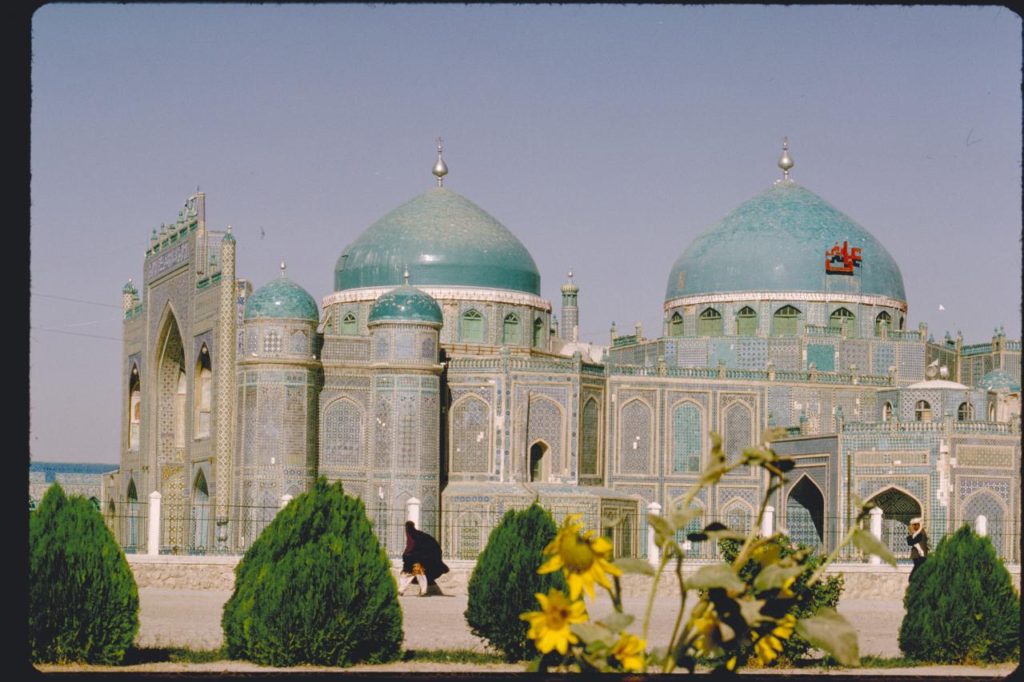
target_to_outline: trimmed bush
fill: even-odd
[[[79,495],[66,496],[60,485],[55,483],[47,491],[37,509],[29,514],[29,637],[32,662],[63,663],[77,662],[109,665],[121,663],[126,651],[133,643],[139,628],[139,602],[137,586],[123,552],[98,511],[88,499]]]
[[[905,615],[899,630],[899,647],[907,657],[921,661],[961,664],[1018,660],[1019,654],[1020,598],[1004,565],[998,557],[990,539],[978,536],[965,524],[953,534],[945,537],[915,573],[904,596]]]
[[[361,500],[344,494],[340,481],[330,484],[321,476],[309,492],[299,495],[280,511],[251,546],[237,566],[234,592],[223,609],[222,624],[229,656],[277,667],[311,664],[346,667],[359,662],[379,663],[395,659],[400,653],[402,638],[402,613],[397,600],[397,585],[391,571],[391,564],[372,529]]]
[[[814,553],[812,549],[804,545],[794,545],[787,536],[779,536],[766,546],[772,554],[777,551],[777,556],[782,558],[805,552],[808,556],[804,571],[799,574],[789,589],[793,594],[797,604],[791,612],[798,620],[812,616],[821,608],[836,609],[844,586],[844,578],[840,575],[823,576],[814,586],[808,587],[807,582],[813,573],[824,560],[824,556]],[[784,640],[782,653],[769,665],[776,666],[791,664],[807,655],[814,647],[795,632],[790,638]],[[763,565],[752,558],[740,570],[740,578],[748,585],[752,586]],[[740,542],[732,540],[720,540],[720,546],[724,560],[731,563],[736,557],[741,546]],[[752,654],[751,660],[758,660]],[[753,644],[749,651],[753,653]]]
[[[551,588],[567,589],[561,571],[539,576],[536,569],[544,562],[543,550],[556,535],[557,528],[549,512],[535,502],[524,510],[509,510],[490,534],[486,547],[479,556],[468,584],[468,606],[465,616],[473,634],[485,640],[511,662],[526,659],[536,654],[533,641],[527,638],[528,623],[520,619],[520,613],[539,609],[535,593],[546,593]]]

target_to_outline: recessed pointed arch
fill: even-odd
[[[824,519],[825,515],[825,500],[824,493],[815,481],[805,473],[801,475],[790,489],[786,497],[786,525],[791,541],[811,547],[823,545],[825,541]]]
[[[470,394],[459,398],[452,405],[450,410],[449,471],[453,473],[486,473],[490,471],[490,445],[491,409],[489,404],[477,395]]]
[[[196,359],[194,375],[195,379],[195,384],[193,392],[194,412],[193,420],[194,430],[194,437],[198,439],[209,437],[211,430],[212,415],[211,411],[212,401],[212,385],[213,381],[212,368],[212,361],[207,345],[203,343]]]
[[[868,498],[868,502],[874,503],[882,512],[882,541],[898,558],[907,556],[905,538],[907,534],[910,520],[916,517],[923,516],[923,507],[920,500],[910,492],[897,485],[890,485]]]
[[[128,390],[129,397],[128,404],[128,450],[137,451],[140,446],[141,421],[141,379],[138,365],[133,362],[130,372]]]
[[[796,336],[799,330],[799,324],[802,314],[800,310],[791,305],[787,304],[780,307],[774,312],[772,322],[772,335],[777,337]]]
[[[640,474],[651,472],[651,454],[653,446],[653,410],[647,402],[640,398],[633,398],[625,403],[620,409],[619,416],[619,471],[623,473]]]
[[[882,311],[875,317],[875,335],[879,337],[883,335],[883,332],[892,329],[892,316],[886,311]]]
[[[210,498],[208,485],[204,471],[200,468],[194,476],[192,488],[191,523],[192,527],[191,540],[191,547],[194,552],[203,553],[208,549],[210,538]]]
[[[681,337],[684,333],[684,317],[677,311],[671,315],[669,326],[669,337]]]
[[[671,412],[672,446],[669,470],[672,474],[695,473],[700,472],[703,450],[704,434],[706,430],[704,424],[704,412],[701,406],[693,400],[685,399],[673,405]]]
[[[758,319],[756,311],[751,306],[745,306],[736,313],[736,321],[737,335],[743,337],[752,337],[757,335],[758,325]]]
[[[485,319],[481,312],[472,307],[461,314],[460,321],[460,340],[464,342],[475,343],[483,343],[485,340]]]
[[[520,319],[518,315],[514,313],[510,313],[504,316],[502,334],[502,345],[521,345],[521,330]]]
[[[321,448],[320,465],[321,473],[338,468],[358,468],[364,465],[366,439],[364,409],[359,403],[347,397],[342,397],[330,402],[324,407],[321,426]]]
[[[724,327],[722,315],[716,308],[708,307],[701,312],[698,318],[698,336],[706,337],[715,336],[722,336]]]

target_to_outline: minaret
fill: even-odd
[[[437,179],[437,186],[442,188],[444,176],[448,174],[448,169],[443,157],[443,141],[441,137],[437,137],[437,160],[433,168],[432,173]]]
[[[229,511],[234,488],[232,466],[235,443],[234,433],[235,427],[237,324],[235,268],[236,244],[229,225],[221,244],[221,276],[218,309],[216,351],[217,355],[213,364],[214,379],[216,390],[215,454],[216,506],[216,547],[220,550],[227,551]]]
[[[131,313],[135,308],[138,303],[138,292],[130,278],[122,290],[122,302],[123,314],[125,318],[128,318]]]
[[[579,312],[577,299],[579,288],[573,281],[573,273],[571,268],[568,273],[568,281],[561,286],[562,298],[561,319],[563,338],[574,343],[579,340]]]
[[[794,165],[794,163],[788,152],[788,137],[784,137],[783,144],[783,151],[778,163],[779,168],[783,170],[783,175],[782,182],[790,182],[789,171]]]

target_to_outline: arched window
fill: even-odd
[[[883,329],[891,329],[892,322],[891,320],[891,316],[888,312],[883,311],[877,315],[875,319],[875,335],[880,337],[883,333]]]
[[[205,552],[209,543],[210,513],[208,485],[204,474],[201,469],[194,478],[192,501],[192,550],[201,553]]]
[[[723,322],[720,312],[712,308],[707,308],[699,315],[698,326],[698,336],[721,336],[723,332]]]
[[[793,542],[813,547],[824,544],[824,497],[819,487],[808,476],[802,476],[798,482],[792,487],[786,500],[786,525],[789,531],[789,536]]]
[[[882,412],[882,421],[887,422],[891,421],[893,414],[893,406],[890,401],[886,401],[883,405]]]
[[[210,436],[211,422],[212,380],[211,361],[207,346],[203,343],[197,360],[195,377],[196,385],[194,389],[194,437],[198,439]]]
[[[915,405],[915,417],[916,421],[925,422],[930,422],[932,418],[932,412],[930,404],[924,400],[918,400]]]
[[[725,523],[730,530],[747,534],[751,527],[753,516],[753,510],[747,505],[739,501],[730,504],[724,512]]]
[[[738,336],[751,337],[757,335],[757,314],[750,306],[746,306],[737,312],[736,320]]]
[[[134,552],[137,550],[139,541],[139,525],[138,521],[139,507],[137,490],[133,479],[130,478],[126,493],[126,511],[124,545],[126,552]]]
[[[452,435],[450,445],[451,452],[450,469],[453,473],[487,473],[490,467],[489,460],[490,444],[489,440],[490,406],[480,398],[470,396],[456,402],[452,407],[450,430]]]
[[[590,397],[586,402],[582,414],[580,475],[598,475],[598,460],[599,414],[597,400]]]
[[[539,317],[534,320],[533,327],[533,347],[540,348],[544,348],[544,323],[542,318]]]
[[[530,448],[529,454],[530,458],[529,465],[529,478],[530,482],[546,482],[550,474],[550,458],[547,456],[548,452],[548,445],[542,441],[536,441]]]
[[[959,405],[957,414],[959,421],[972,421],[975,417],[974,405],[969,402],[964,402]]]
[[[995,403],[990,403],[988,407],[988,421],[993,422],[996,420],[996,408]]]
[[[341,323],[341,328],[340,333],[343,335],[357,335],[357,321],[355,315],[351,312],[347,312],[343,317]]]
[[[673,445],[671,469],[672,473],[692,473],[700,471],[702,428],[700,410],[697,405],[687,402],[675,407],[672,414],[672,441]]]
[[[363,409],[354,401],[343,398],[332,402],[324,409],[320,467],[321,471],[337,467],[350,468],[358,468],[364,464],[364,436]]]
[[[828,326],[830,330],[837,333],[841,332],[846,333],[850,333],[854,331],[855,315],[849,310],[845,308],[839,308],[831,313]]]
[[[670,320],[669,331],[669,336],[674,337],[680,337],[684,335],[683,316],[678,312],[674,312]]]
[[[461,320],[460,339],[465,342],[476,343],[484,343],[484,319],[480,312],[474,309],[471,309],[462,314]]]
[[[186,444],[185,434],[187,381],[185,372],[181,371],[178,376],[177,388],[174,398],[174,421],[175,447],[180,448],[184,448]]]
[[[510,313],[504,317],[503,326],[502,345],[518,345],[520,342],[520,331],[519,318],[515,313]]]
[[[753,413],[749,406],[741,402],[734,402],[724,409],[724,421],[723,448],[730,462],[736,462],[740,457],[743,449],[752,445],[754,441]]]
[[[796,336],[798,332],[798,324],[801,314],[799,310],[793,306],[789,305],[785,305],[777,310],[774,314],[772,332],[773,336]]]
[[[620,414],[620,450],[621,454],[620,469],[621,473],[630,473],[645,474],[650,472],[651,428],[651,410],[649,406],[640,400],[632,400],[623,407]]]
[[[129,421],[128,448],[133,451],[139,449],[140,432],[141,424],[141,396],[139,372],[137,366],[133,364],[129,385]]]

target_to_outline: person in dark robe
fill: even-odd
[[[913,562],[913,567],[911,571],[909,580],[912,580],[914,573],[927,558],[929,551],[928,537],[926,532],[923,528],[923,522],[922,518],[918,517],[910,521],[907,543],[911,548],[911,558]]]
[[[407,543],[402,555],[403,563],[402,573],[412,575],[417,573],[416,564],[427,578],[427,590],[420,594],[439,591],[436,585],[437,578],[449,572],[449,567],[443,562],[441,548],[437,541],[430,535],[416,528],[414,522],[410,520],[405,523]]]

